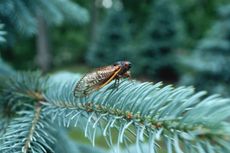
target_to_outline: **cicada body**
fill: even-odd
[[[74,96],[78,97],[82,97],[86,96],[95,91],[98,90],[106,85],[112,81],[112,80],[117,79],[130,77],[130,73],[129,70],[131,67],[131,63],[127,61],[121,61],[117,62],[113,65],[111,65],[99,68],[92,72],[88,73],[81,78],[78,82],[74,90]]]

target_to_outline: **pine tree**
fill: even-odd
[[[6,30],[9,34],[13,34],[17,33],[22,34],[29,36],[34,35],[37,31],[37,16],[39,15],[43,17],[49,25],[59,25],[65,20],[74,24],[79,24],[87,22],[89,18],[87,10],[81,7],[77,4],[69,0],[35,0],[31,1],[23,0],[12,0],[10,1],[6,0],[2,0],[0,3],[0,14],[1,22],[5,24],[6,26]]]
[[[90,65],[97,66],[107,65],[108,64],[115,61],[122,60],[126,57],[125,48],[130,39],[130,35],[128,27],[128,19],[127,15],[123,9],[114,7],[108,10],[105,18],[98,30],[97,35],[96,41],[91,45],[88,52],[86,56],[86,60]]]
[[[135,144],[135,152],[139,153],[146,152],[152,153],[164,150],[169,153],[175,152],[180,153],[184,152],[189,153],[200,153],[207,152],[212,153],[216,152],[221,153],[225,153],[230,152],[229,141],[230,143],[230,125],[227,121],[230,115],[230,99],[226,99],[222,98],[217,95],[207,96],[205,91],[195,93],[193,87],[180,87],[174,88],[172,85],[164,86],[160,83],[155,84],[148,82],[141,83],[137,81],[123,81],[116,90],[111,90],[109,85],[97,91],[86,97],[80,98],[73,97],[73,90],[81,75],[74,74],[58,74],[50,76],[44,76],[37,72],[16,72],[5,75],[0,94],[0,151],[3,153],[19,153],[40,152],[71,153],[75,152],[84,153],[96,152],[103,153],[104,151],[100,149],[95,150],[88,146],[75,143],[69,139],[65,130],[63,127],[81,127],[85,136],[89,138],[94,146],[96,135],[103,135],[111,149],[115,145],[114,150],[119,150],[121,144],[125,144],[127,147],[131,144]],[[117,137],[114,143],[113,136]],[[116,134],[113,130],[117,130]]]
[[[194,70],[195,74],[195,77],[191,77],[190,84],[193,84],[198,87],[198,89],[204,90],[208,90],[213,93],[220,93],[226,96],[229,96],[229,88],[227,85],[230,81],[230,71],[229,67],[230,63],[230,11],[230,5],[226,5],[219,8],[218,13],[219,17],[210,30],[206,37],[199,41],[191,57],[185,58],[183,59],[183,63],[184,63]]]
[[[7,33],[2,29],[4,28],[4,24],[0,24],[0,43],[5,42],[6,41],[4,37],[4,35]]]
[[[78,24],[86,23],[89,19],[87,10],[81,7],[77,4],[69,0],[35,0],[31,1],[25,0],[14,0],[10,1],[6,0],[2,0],[0,3],[0,17],[2,21],[6,26],[6,30],[8,33],[7,37],[8,39],[8,44],[11,48],[14,43],[17,39],[16,39],[18,34],[22,36],[32,36],[36,35],[37,53],[35,58],[36,62],[40,69],[44,71],[48,71],[51,66],[52,60],[49,38],[48,30],[50,26],[54,26],[62,24],[64,21],[69,22],[75,25],[80,25]]]
[[[179,12],[177,7],[172,1],[168,0],[157,0],[152,3],[152,7],[150,15],[141,33],[140,37],[137,41],[136,49],[135,50],[134,61],[138,61],[137,66],[137,73],[146,75],[155,80],[159,80],[159,78],[164,80],[175,81],[178,79],[177,76],[175,64],[175,51],[178,47],[178,43],[181,42],[182,35],[183,29],[182,23],[179,16]]]

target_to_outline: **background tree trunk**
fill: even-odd
[[[36,62],[40,68],[43,72],[47,72],[50,69],[51,65],[51,58],[49,42],[48,37],[48,27],[46,22],[42,16],[38,15],[37,18],[38,29],[36,41],[37,49]]]
[[[98,19],[99,10],[97,9],[99,9],[97,5],[98,5],[97,2],[98,4],[97,0],[93,0],[91,1],[90,12],[90,17],[91,17],[89,29],[89,48],[94,42],[95,44],[96,38],[96,34]]]

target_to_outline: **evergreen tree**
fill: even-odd
[[[80,24],[88,21],[88,14],[87,10],[86,10],[70,0],[35,0],[31,1],[25,0],[12,0],[10,1],[6,0],[2,0],[0,3],[0,14],[1,22],[5,24],[6,26],[6,30],[9,34],[13,34],[17,33],[22,34],[29,36],[34,35],[37,31],[37,18],[38,16],[42,16],[49,25],[60,25],[65,20],[74,24]]]
[[[180,21],[179,14],[177,7],[171,0],[158,0],[152,3],[152,7],[150,15],[144,27],[140,37],[137,41],[135,50],[134,61],[136,61],[138,66],[137,71],[139,74],[143,74],[148,76],[151,78],[159,80],[164,80],[175,81],[178,79],[177,76],[175,64],[176,59],[175,55],[175,51],[178,47],[179,42],[181,42],[183,34],[182,32],[183,30],[182,22]]]
[[[50,26],[59,25],[63,23],[64,21],[69,22],[76,25],[81,24],[87,22],[89,18],[87,10],[81,7],[77,4],[69,0],[35,0],[31,1],[25,0],[14,0],[10,1],[6,0],[2,0],[0,3],[0,16],[1,20],[6,26],[6,30],[8,33],[7,37],[8,47],[11,48],[14,44],[17,39],[17,34],[24,36],[31,36],[36,35],[37,53],[35,59],[37,64],[41,70],[46,71],[51,67],[52,57],[50,51],[49,33],[48,30]]]
[[[230,82],[230,71],[229,67],[230,63],[230,5],[226,5],[219,8],[218,12],[219,18],[214,24],[210,30],[207,36],[200,41],[194,51],[191,57],[185,58],[183,56],[183,62],[195,71],[195,77],[191,77],[190,84],[194,84],[199,89],[204,90],[208,90],[213,93],[220,93],[225,95],[229,95],[229,89],[228,85]]]
[[[0,24],[0,43],[5,42],[5,40],[4,35],[7,33],[2,29],[4,28],[4,24]]]
[[[0,92],[0,152],[5,153],[21,153],[40,152],[71,153],[75,152],[80,153],[86,153],[96,152],[100,153],[107,152],[100,149],[93,149],[89,146],[74,143],[67,135],[64,127],[82,127],[85,136],[89,138],[94,146],[96,135],[103,135],[111,149],[116,144],[115,150],[120,150],[120,144],[124,144],[131,150],[138,153],[150,153],[166,151],[170,153],[174,152],[179,153],[200,153],[207,152],[212,153],[216,152],[221,153],[225,153],[230,152],[229,142],[230,138],[230,124],[226,121],[230,116],[230,99],[226,99],[222,98],[217,95],[209,96],[205,96],[207,92],[201,92],[195,93],[192,87],[183,87],[174,88],[170,85],[164,86],[160,83],[155,84],[147,82],[142,83],[135,81],[125,81],[120,84],[118,90],[111,90],[109,85],[97,91],[86,97],[80,98],[73,97],[73,90],[81,75],[74,74],[58,74],[50,76],[43,76],[38,72],[16,72],[12,73],[10,69],[4,79]],[[135,150],[128,145],[135,143]],[[115,143],[112,137],[116,137]],[[161,144],[163,147],[156,147]],[[0,65],[0,70],[3,66],[4,65]],[[112,132],[117,129],[116,133]]]
[[[129,30],[127,24],[128,24],[128,20],[127,15],[122,8],[118,8],[114,6],[114,7],[108,10],[105,18],[98,30],[97,34],[97,38],[95,42],[91,45],[87,54],[86,55],[86,61],[91,65],[96,66],[100,66],[115,62],[115,61],[122,60],[126,58],[125,51],[125,47],[130,39],[130,35]]]

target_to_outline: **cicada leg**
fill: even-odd
[[[132,81],[131,78],[131,76],[130,71],[128,71],[122,75],[119,75],[115,78],[115,82],[107,89],[116,89],[116,91],[117,91],[120,84],[123,84],[121,83],[127,80],[125,79],[120,80],[122,79],[120,78],[127,78]]]
[[[117,91],[120,83],[120,79],[118,78],[119,79],[115,79],[114,85],[114,89],[115,87]]]
[[[111,90],[108,95],[107,98],[111,96],[114,92],[118,90],[119,82],[120,84],[120,79],[118,78],[116,78],[114,83],[107,88],[104,92],[109,91],[107,90]]]
[[[114,83],[109,86],[105,91],[106,93],[107,90],[111,90],[118,89],[119,83],[120,83],[120,79],[118,78],[116,78]]]
[[[123,76],[123,77],[128,79],[133,85],[135,82],[132,78],[130,71],[127,71]]]

